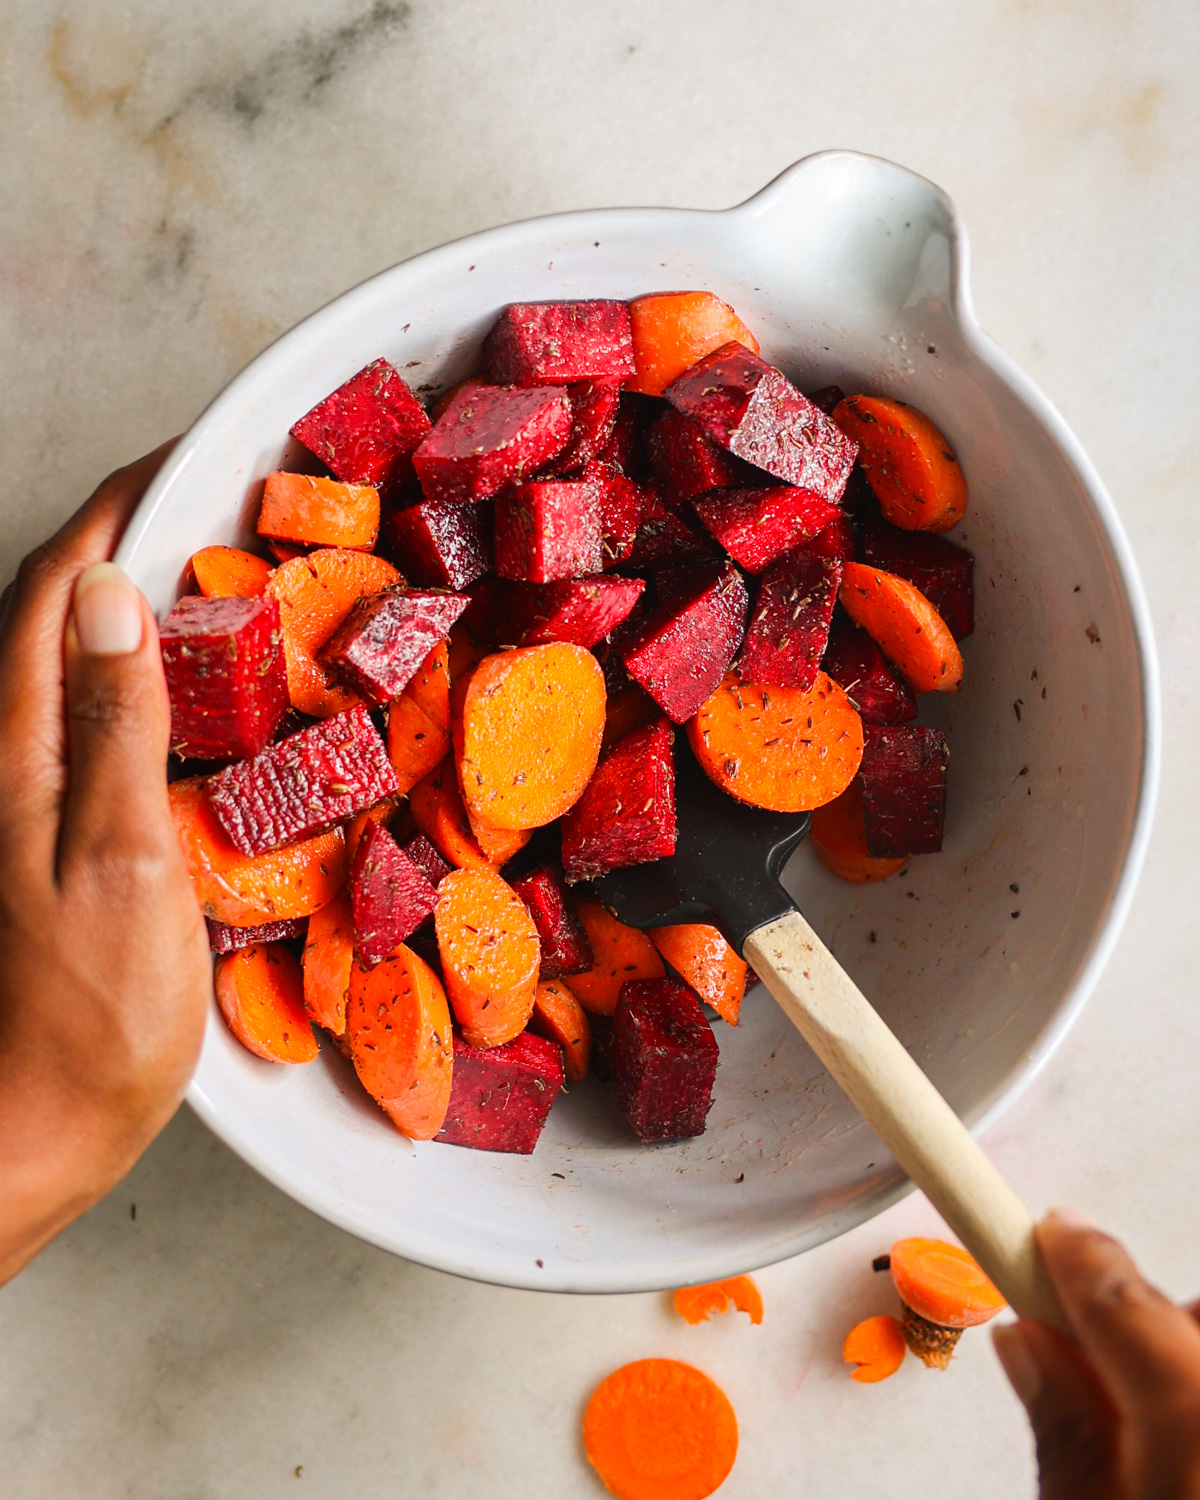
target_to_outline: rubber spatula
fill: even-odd
[[[810,816],[772,813],[738,803],[709,781],[684,743],[676,746],[677,849],[673,857],[607,874],[594,882],[603,900],[628,926],[645,927],[692,921],[712,922],[743,955],[815,1053],[911,1179],[921,1189],[1020,1316],[1037,1318],[1066,1330],[1067,1325],[1036,1248],[1032,1216],[931,1083],[805,920],[780,883],[785,864],[808,831]]]

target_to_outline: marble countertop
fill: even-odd
[[[182,427],[262,345],[335,293],[412,252],[495,222],[599,204],[729,205],[811,150],[840,145],[883,154],[927,174],[955,196],[973,236],[975,297],[983,323],[1061,408],[1111,488],[1143,573],[1157,630],[1165,689],[1165,759],[1160,815],[1131,919],[1092,1001],[1050,1066],[987,1138],[987,1148],[1033,1206],[1069,1200],[1125,1236],[1152,1275],[1175,1295],[1200,1291],[1200,1092],[1193,1081],[1200,1030],[1193,943],[1200,819],[1194,748],[1200,737],[1200,602],[1191,570],[1200,551],[1196,247],[1200,234],[1200,110],[1194,86],[1200,12],[1185,0],[1096,6],[1073,0],[837,6],[805,0],[577,7],[568,0],[304,0],[182,8],[162,0],[68,0],[56,9],[10,0],[0,34],[0,417],[6,478],[0,509],[2,575],[110,469]],[[868,1261],[899,1235],[936,1229],[935,1215],[917,1195],[838,1241],[761,1273],[767,1321],[681,1327],[660,1295],[594,1299],[523,1293],[467,1283],[393,1259],[328,1226],[263,1182],[184,1110],[123,1184],[0,1295],[0,1473],[11,1496],[213,1500],[217,1497],[599,1496],[577,1439],[581,1408],[595,1381],[625,1359],[675,1353],[713,1372],[739,1412],[742,1451],[722,1496],[1031,1496],[1034,1467],[1024,1421],[983,1336],[965,1340],[949,1374],[914,1366],[877,1388],[850,1383],[838,1351],[849,1323],[878,1308]]]

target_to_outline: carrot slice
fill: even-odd
[[[457,868],[493,868],[474,838],[462,800],[452,756],[447,756],[439,765],[412,788],[409,794],[409,805],[417,828],[432,842],[444,859]]]
[[[888,520],[903,528],[945,532],[957,525],[967,508],[967,491],[962,471],[946,439],[924,414],[895,400],[853,395],[840,402],[833,412],[833,419],[859,446],[858,460]]]
[[[676,1290],[673,1296],[674,1309],[690,1324],[697,1324],[727,1311],[731,1307],[748,1314],[752,1324],[761,1324],[763,1319],[763,1306],[761,1294],[753,1278],[747,1274],[713,1283]]]
[[[416,674],[406,687],[402,696],[408,697],[438,726],[448,734],[450,726],[449,640],[442,640],[430,651]]]
[[[656,949],[644,931],[624,925],[597,902],[583,902],[577,908],[577,913],[590,941],[596,959],[593,968],[581,974],[565,977],[564,981],[586,1011],[610,1017],[615,1011],[621,987],[624,981],[665,977],[665,969]]]
[[[478,820],[468,806],[465,810],[472,835],[487,861],[498,868],[504,864],[523,848],[530,840],[533,830],[512,830],[494,829]]]
[[[358,599],[403,581],[395,568],[380,557],[349,549],[329,548],[310,552],[278,567],[266,587],[266,596],[279,599],[290,702],[300,711],[323,719],[352,706],[359,699],[315,658]]]
[[[689,742],[698,762],[712,781],[740,801],[776,811],[799,812],[813,809],[839,796],[859,769],[863,747],[862,721],[841,687],[821,671],[810,690],[742,683],[734,673],[727,674],[722,683],[687,724]]]
[[[906,1353],[906,1343],[902,1326],[897,1319],[889,1315],[876,1315],[860,1322],[849,1332],[844,1340],[842,1354],[844,1361],[858,1366],[851,1373],[851,1378],[861,1383],[876,1383],[889,1377],[899,1369]]]
[[[396,772],[399,793],[408,793],[423,779],[432,773],[451,750],[451,738],[448,730],[441,729],[406,691],[389,705],[387,713],[387,737],[389,758]]]
[[[371,549],[377,540],[380,518],[380,499],[378,491],[370,486],[345,483],[330,478],[278,471],[267,476],[257,530],[261,536],[322,547]]]
[[[206,597],[261,597],[273,570],[271,564],[262,558],[238,548],[215,545],[201,549],[190,559],[190,566],[200,593]]]
[[[213,981],[218,1005],[234,1037],[253,1054],[267,1061],[297,1064],[313,1061],[320,1049],[304,1009],[302,973],[292,953],[280,943],[255,944],[218,958]]]
[[[939,1240],[919,1237],[900,1240],[892,1246],[890,1258],[892,1279],[903,1303],[920,1317],[943,1328],[962,1329],[987,1322],[1008,1304],[974,1259],[963,1248]]]
[[[452,1027],[445,992],[433,969],[404,944],[371,970],[354,963],[345,1025],[352,1060],[363,1087],[379,1103],[400,1132],[414,1140],[431,1140],[442,1128],[450,1097],[453,1061]]]
[[[704,1500],[722,1484],[734,1465],[738,1444],[737,1416],[724,1393],[707,1375],[689,1364],[669,1359],[645,1359],[625,1365],[606,1378],[594,1392],[584,1413],[583,1434],[587,1457],[610,1492],[621,1500]]]
[[[534,922],[523,902],[493,868],[485,867],[454,870],[440,882],[434,918],[438,947],[450,1001],[468,1044],[493,1048],[511,1040],[524,1029],[534,1006],[540,960],[540,943]]]
[[[215,816],[205,794],[206,777],[195,777],[173,782],[168,789],[171,808],[197,898],[205,915],[236,926],[252,926],[264,922],[309,916],[330,901],[345,882],[349,866],[343,831],[339,827],[298,843],[248,858],[234,847]]]
[[[759,354],[759,343],[730,305],[708,292],[657,293],[634,299],[629,305],[636,372],[625,388],[659,397],[668,385],[705,355],[733,340]]]
[[[310,549],[304,545],[273,539],[266,539],[267,549],[278,564],[283,564],[308,555]]]
[[[340,1038],[346,1030],[346,1012],[354,954],[354,932],[352,908],[348,892],[342,891],[330,902],[312,914],[309,920],[302,960],[304,1008],[310,1019]]]
[[[856,776],[842,794],[831,802],[814,810],[809,835],[816,858],[833,874],[852,883],[868,883],[882,880],[902,869],[909,861],[905,859],[872,857],[867,850],[861,779]]]
[[[960,686],[964,669],[963,658],[951,633],[932,603],[907,580],[864,564],[846,562],[838,598],[852,619],[866,630],[916,691],[953,692]]]
[[[569,1083],[579,1082],[586,1076],[592,1041],[590,1024],[581,1005],[562,980],[551,980],[538,983],[533,1011],[529,1024],[530,1030],[558,1044],[563,1050],[565,1076]]]
[[[649,930],[647,935],[663,958],[676,970],[684,981],[729,1024],[737,1025],[749,967],[732,948],[716,928],[707,924],[679,924]]]

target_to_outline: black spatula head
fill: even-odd
[[[794,904],[779,882],[784,866],[809,829],[811,815],[773,813],[737,802],[709,781],[679,734],[675,754],[678,834],[676,852],[671,858],[612,872],[593,882],[602,899],[628,926],[641,927],[701,921],[716,925],[739,953],[749,932],[791,910]]]

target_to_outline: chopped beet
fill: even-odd
[[[426,411],[396,370],[384,359],[378,359],[363,369],[312,409],[293,426],[290,432],[342,481],[379,487],[399,483],[411,474],[411,455],[432,426]]]
[[[460,388],[413,456],[413,464],[426,498],[460,502],[478,502],[538,471],[565,446],[571,431],[570,400],[560,388],[519,389],[510,387],[478,386]]]
[[[621,655],[630,674],[677,724],[691,717],[717,687],[741,643],[748,610],[748,595],[744,579],[729,562],[696,571],[692,582],[680,588],[654,610],[622,641]]]
[[[632,549],[627,559],[632,567],[650,567],[664,563],[679,564],[713,558],[713,550],[708,539],[685,520],[683,516],[669,510],[653,488],[643,490],[644,502],[643,517]]]
[[[853,524],[844,513],[840,513],[815,536],[794,549],[797,553],[831,562],[842,563],[855,560],[857,555],[856,539]]]
[[[444,638],[470,601],[463,595],[395,587],[359,599],[319,654],[319,661],[332,669],[371,706],[382,706],[397,698],[417,672],[428,653]]]
[[[488,378],[497,385],[526,387],[600,380],[618,385],[635,373],[630,317],[626,302],[592,300],[519,303],[506,307],[485,339],[484,350]]]
[[[589,1059],[589,1067],[592,1074],[602,1082],[611,1082],[613,1076],[608,1060],[608,1047],[611,1039],[612,1025],[612,1017],[589,1012],[588,1021],[592,1039],[592,1047]]]
[[[813,687],[828,640],[841,577],[841,563],[831,565],[798,552],[782,557],[763,573],[743,644],[738,669],[743,680],[756,684],[807,689]]]
[[[307,918],[282,920],[248,927],[236,927],[206,916],[210,951],[221,954],[228,953],[257,944],[288,940],[303,937],[307,928]]]
[[[597,460],[586,466],[582,479],[592,487],[600,525],[603,567],[608,568],[626,560],[633,549],[646,504],[646,492],[632,479],[610,464]]]
[[[556,1044],[525,1031],[508,1043],[491,1049],[473,1047],[455,1034],[451,1095],[443,1127],[436,1140],[449,1144],[484,1150],[528,1155],[533,1151],[551,1107],[565,1080],[561,1049]]]
[[[719,1052],[712,1028],[694,992],[682,982],[673,979],[627,980],[621,988],[605,1053],[614,1078],[619,1106],[638,1137],[644,1141],[666,1141],[702,1135],[711,1103]]]
[[[631,478],[639,481],[646,477],[647,467],[643,436],[648,399],[637,394],[623,391],[611,436],[597,456],[599,460]],[[662,403],[654,400],[653,406],[655,410],[661,409]]]
[[[587,972],[595,965],[595,958],[587,933],[570,903],[563,882],[550,866],[542,866],[523,878],[513,881],[512,886],[531,914],[541,943],[541,959],[539,978],[543,981]]]
[[[591,879],[612,870],[651,862],[674,854],[677,834],[671,730],[663,720],[628,733],[606,752],[579,800],[562,819],[562,855],[565,878],[571,883]]]
[[[859,532],[861,561],[906,579],[922,592],[939,612],[955,640],[962,640],[974,630],[974,557],[969,551],[934,533],[904,530],[882,519],[862,523]]]
[[[696,499],[694,509],[707,529],[735,560],[753,574],[761,571],[771,562],[806,541],[813,539],[841,515],[839,509],[811,490],[788,485],[768,487],[715,490]]]
[[[505,493],[496,503],[495,534],[496,572],[503,578],[541,583],[600,572],[603,564],[600,511],[594,486],[586,481],[551,480],[526,483]]]
[[[592,648],[630,615],[645,588],[644,580],[598,574],[592,576],[540,585],[514,584],[508,603],[509,620],[508,633],[516,644],[526,646],[561,641]]]
[[[840,611],[834,616],[828,644],[820,666],[847,694],[865,724],[897,724],[916,718],[918,711],[915,695],[905,682],[892,672],[880,648],[866,631],[853,623]]]
[[[936,852],[942,849],[949,752],[945,736],[940,730],[913,725],[893,726],[867,725],[864,730],[864,747],[861,770],[867,849],[871,857],[898,858]]]
[[[845,399],[845,394],[837,384],[830,384],[814,392],[809,396],[809,400],[830,418],[834,409],[839,403]]]
[[[464,591],[469,597],[469,603],[462,616],[462,621],[476,641],[482,644],[494,645],[499,643],[501,624],[503,620],[505,634],[509,635],[509,626],[506,617],[509,607],[509,595],[513,586],[506,581],[490,575],[478,580]]]
[[[240,758],[258,753],[272,738],[289,707],[278,603],[275,599],[186,596],[175,605],[160,628],[161,653],[171,706],[171,748],[180,757],[200,759]]]
[[[566,445],[546,469],[546,477],[566,475],[584,466],[596,458],[610,440],[619,409],[620,393],[618,385],[594,381],[568,385],[567,394],[570,402],[572,422],[571,433]]]
[[[369,969],[384,960],[430,916],[437,904],[437,890],[418,866],[396,843],[391,834],[380,824],[369,821],[356,850],[350,877],[350,891],[357,955]]]
[[[235,846],[249,857],[311,836],[378,803],[395,792],[399,784],[384,743],[363,704],[311,726],[220,772],[207,783],[207,795],[216,815]]]
[[[386,547],[407,579],[418,586],[461,590],[490,571],[492,564],[492,519],[489,506],[427,499],[388,513],[382,526]]]
[[[845,487],[858,447],[836,424],[792,385],[783,374],[739,344],[730,343],[706,356],[679,377],[664,393],[671,405],[697,422],[713,443],[790,484],[810,491],[829,502],[836,503]]]
[[[441,882],[450,872],[452,867],[444,860],[439,852],[423,834],[417,833],[405,841],[401,848],[410,861],[422,872],[432,887],[437,888]]]
[[[645,444],[659,493],[665,504],[675,509],[705,491],[733,486],[744,480],[747,470],[733,456],[710,441],[694,421],[669,407],[645,433]]]

